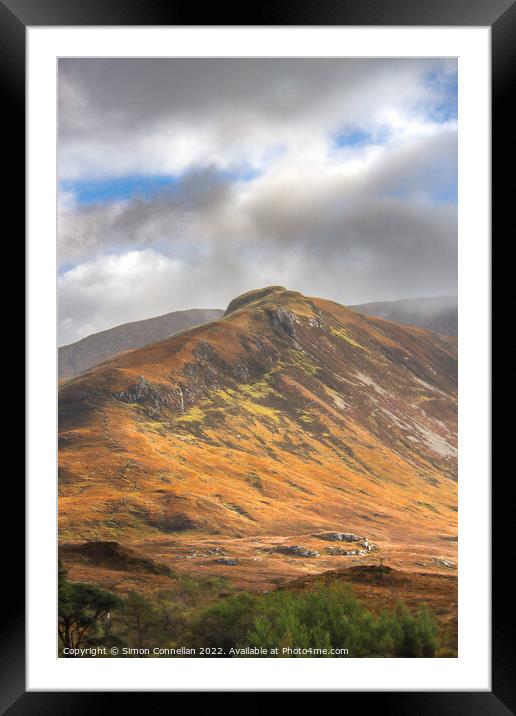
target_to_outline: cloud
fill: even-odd
[[[407,131],[423,124],[427,114],[441,105],[449,88],[441,81],[428,82],[428,77],[448,76],[456,71],[456,61],[426,60],[238,59],[62,59],[59,64],[59,165],[61,179],[134,173],[179,173],[201,163],[227,168],[243,161],[259,167],[265,162],[272,147],[283,146],[299,156],[319,152],[327,143],[329,133],[348,127],[373,128],[395,121]]]
[[[60,341],[67,342],[118,323],[191,307],[224,307],[235,295],[264,284],[278,284],[345,303],[455,293],[457,276],[457,143],[455,61],[429,60],[61,60],[59,67],[59,163],[62,182],[59,206],[60,310]]]
[[[87,257],[100,249],[109,251],[124,246],[146,245],[167,241],[175,251],[187,250],[192,240],[199,242],[209,233],[210,239],[217,220],[217,212],[222,205],[230,203],[231,185],[228,178],[208,167],[185,175],[171,187],[163,189],[149,199],[140,196],[127,200],[87,204],[79,207],[75,204],[70,208],[70,199],[60,203],[59,222],[59,255],[61,261],[67,262]]]
[[[60,299],[60,313],[59,317],[61,337],[64,343],[72,342],[85,335],[110,327],[115,316],[115,323],[122,323],[153,315],[153,311],[161,312],[162,303],[159,297],[167,293],[181,275],[181,262],[164,257],[153,249],[141,251],[131,251],[119,256],[113,255],[100,256],[63,273],[58,280]]]
[[[91,236],[100,240],[104,234],[119,237],[119,254],[100,254],[63,273],[59,283],[61,342],[68,342],[111,325],[191,307],[225,307],[233,297],[259,285],[279,284],[344,303],[362,303],[374,298],[395,299],[408,296],[446,294],[455,292],[457,265],[455,204],[436,204],[424,198],[402,199],[393,196],[351,195],[348,202],[341,200],[342,178],[314,187],[301,172],[296,185],[292,179],[269,183],[264,177],[259,186],[217,194],[193,211],[191,206],[161,199],[142,206],[140,201],[109,211],[86,212]],[[154,244],[144,249],[130,249],[132,245]],[[132,235],[120,229],[127,226]]]
[[[231,256],[218,257],[213,261],[197,261],[188,264],[180,260],[169,258],[152,248],[141,250],[133,250],[119,255],[109,254],[99,256],[61,274],[58,281],[60,303],[59,318],[60,345],[71,343],[87,335],[127,322],[148,318],[174,310],[185,310],[193,308],[225,308],[228,302],[227,279],[232,274],[237,293],[242,293],[256,281],[257,285],[267,284],[271,266],[241,266],[238,261],[233,262]]]

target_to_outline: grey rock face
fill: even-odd
[[[358,535],[351,533],[344,533],[334,532],[332,533],[327,533],[319,535],[318,534],[318,538],[330,541],[335,541],[356,542],[360,541],[365,538]]]
[[[368,554],[367,550],[363,549],[350,549],[350,550],[340,547],[331,547],[326,549],[326,553],[330,555],[337,556],[362,556]]]
[[[292,338],[296,337],[295,325],[296,321],[294,314],[289,311],[282,306],[277,306],[279,307],[267,311],[271,322],[274,328],[284,332]]]
[[[456,565],[453,561],[438,557],[432,557],[432,561],[439,566],[449,569],[453,569]]]
[[[130,386],[126,391],[122,391],[113,395],[116,399],[126,403],[136,403],[157,412],[157,414],[164,409],[172,407],[176,409],[181,405],[181,396],[176,387],[168,387],[161,385],[156,386],[149,382],[141,375],[138,382]]]
[[[325,551],[329,554],[350,556],[360,554],[366,554],[370,552],[374,552],[379,550],[379,546],[374,543],[369,541],[367,537],[363,537],[352,533],[346,533],[335,532],[331,533],[326,533],[317,535],[320,539],[337,542],[358,543],[362,550],[346,550],[339,547],[329,548]]]
[[[245,383],[249,383],[250,375],[248,367],[243,363],[236,365],[233,370],[233,374],[240,382]]]
[[[302,557],[319,557],[320,553],[314,550],[308,549],[298,545],[292,546],[280,546],[276,547],[273,551],[281,554],[297,556]]]

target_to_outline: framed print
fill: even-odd
[[[38,3],[9,1],[2,3],[2,77],[14,156],[9,166],[27,219],[27,339],[26,610],[11,611],[3,635],[2,707],[7,714],[106,711],[107,692],[161,692],[243,692],[341,691],[397,714],[512,713],[516,708],[507,625],[512,617],[499,545],[511,543],[500,494],[491,488],[490,395],[491,210],[497,222],[510,202],[498,174],[511,115],[502,108],[509,89],[515,7],[508,2],[433,8],[427,4],[372,3],[366,8],[286,7],[229,22],[223,8],[201,20],[153,1],[136,7],[118,3]],[[13,596],[23,583],[21,538],[12,545]],[[492,575],[503,585],[491,592]]]

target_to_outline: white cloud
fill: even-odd
[[[345,127],[358,127],[369,130],[388,125],[399,134],[433,131],[422,107],[442,100],[443,89],[438,83],[431,87],[424,80],[437,67],[441,73],[453,71],[456,62],[439,60],[192,60],[92,60],[61,60],[59,68],[60,134],[59,162],[61,179],[136,173],[180,173],[201,163],[226,168],[245,162],[260,167],[271,148],[282,145],[290,156],[300,158],[320,157],[327,149],[329,135]]]
[[[116,323],[122,323],[147,317],[162,312],[163,298],[181,277],[182,262],[170,259],[151,249],[140,251],[130,251],[121,255],[103,255],[75,267],[63,273],[58,280],[60,301],[59,324],[61,343],[70,343],[90,333],[106,329]]]
[[[230,253],[224,258],[218,257],[214,260],[197,260],[190,263],[172,259],[153,249],[130,251],[120,255],[101,255],[60,275],[58,288],[60,301],[59,322],[59,344],[64,345],[75,341],[85,336],[126,322],[148,318],[174,310],[185,310],[193,308],[225,308],[228,302],[228,275],[232,275],[236,293],[243,293],[249,285],[266,285],[277,268],[274,262],[261,264],[233,262]],[[290,285],[296,278],[295,272],[286,270],[283,274]]]
[[[142,61],[65,60],[60,62],[60,177],[65,180],[91,180],[101,177],[168,173],[181,174],[172,187],[146,199],[137,197],[83,206],[73,193],[73,181],[60,194],[59,258],[66,270],[59,281],[61,341],[67,342],[118,323],[190,307],[223,307],[237,294],[272,282],[346,303],[456,292],[456,207],[454,203],[457,127],[452,115],[436,122],[436,111],[452,99],[446,78],[456,71],[455,61],[410,60],[314,61],[218,61],[184,60]],[[336,137],[358,129],[367,139],[339,147]],[[260,169],[255,177],[238,178],[248,166]],[[440,73],[438,83],[427,80],[432,71]]]

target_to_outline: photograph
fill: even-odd
[[[64,57],[57,62],[58,521],[59,545],[57,652],[59,658],[458,658],[457,570],[458,350],[457,207],[458,75],[457,58],[224,58]]]

